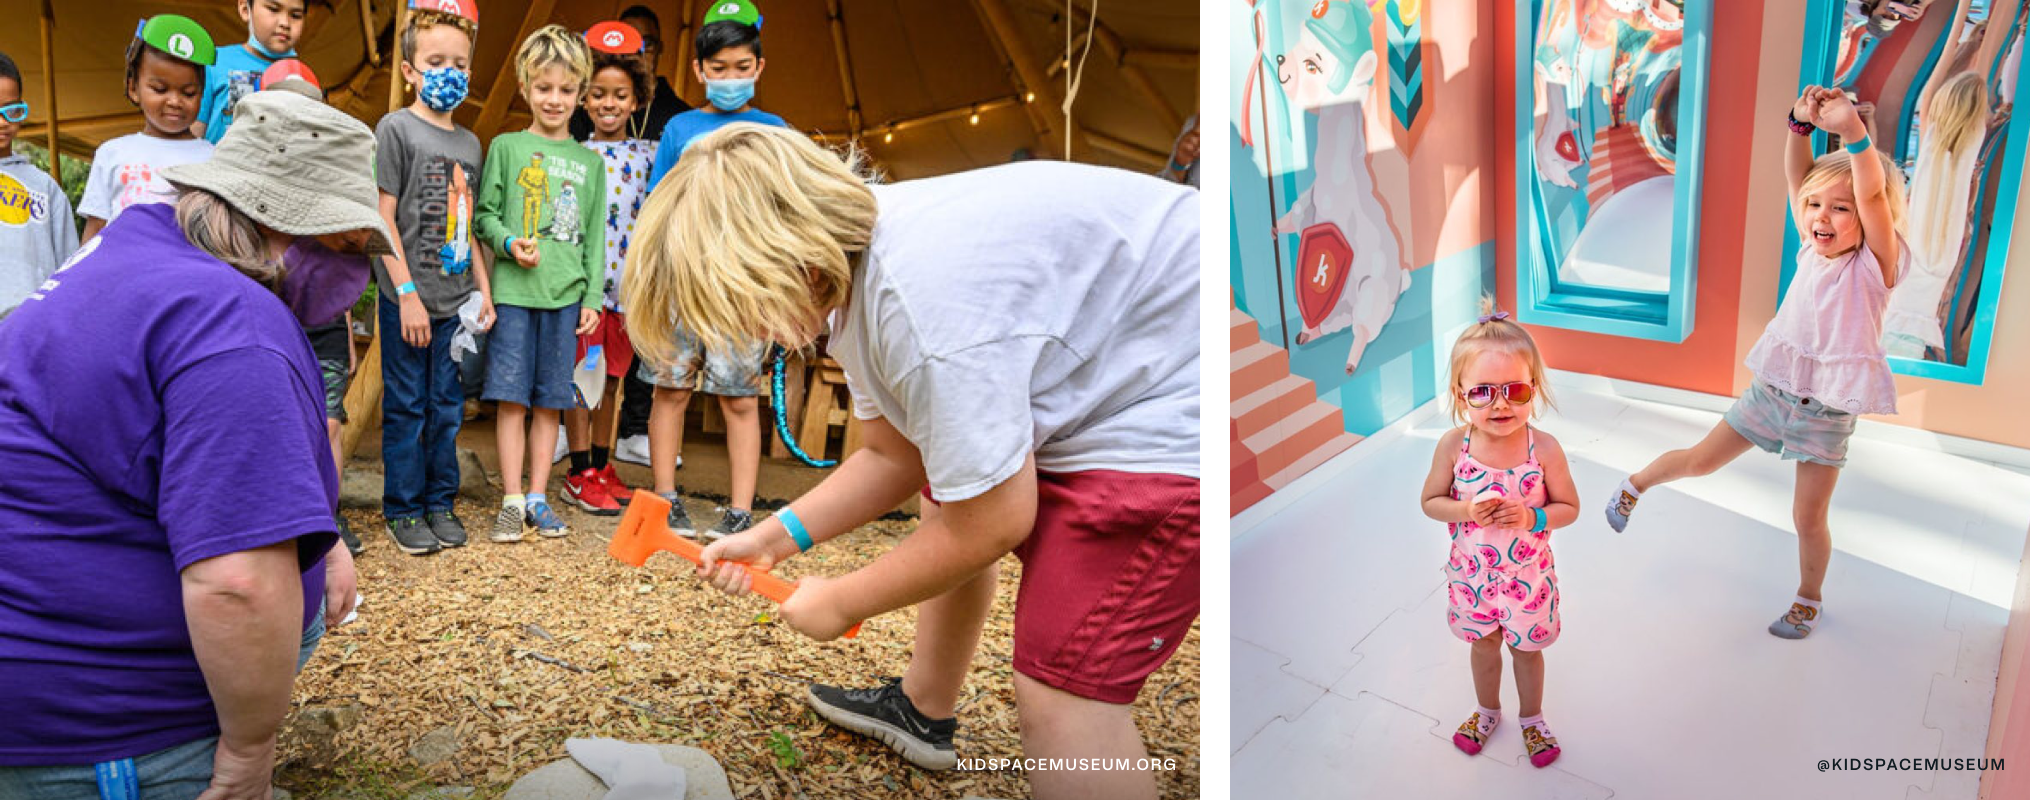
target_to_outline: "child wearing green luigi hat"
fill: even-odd
[[[82,237],[87,242],[124,210],[136,204],[173,202],[177,192],[160,174],[165,167],[207,160],[214,147],[193,132],[205,83],[205,68],[215,61],[214,44],[205,30],[192,19],[167,13],[141,21],[126,50],[124,83],[127,99],[142,110],[144,130],[107,141],[97,150],[77,212],[87,220]]]
[[[695,335],[678,327],[676,361],[665,365],[642,361],[637,374],[655,386],[649,424],[650,462],[656,493],[672,501],[668,525],[687,538],[701,535],[684,510],[674,472],[681,461],[682,424],[693,390],[718,396],[728,431],[730,482],[729,502],[722,518],[701,536],[708,541],[744,531],[754,524],[751,507],[758,476],[762,434],[758,397],[765,392],[764,365],[768,342],[755,339],[737,340],[722,348],[707,348]],[[649,193],[668,174],[691,143],[714,131],[740,121],[789,128],[781,117],[752,107],[753,86],[765,67],[760,40],[761,13],[748,0],[726,0],[713,3],[695,40],[694,74],[706,88],[707,106],[674,116],[663,130],[648,184]]]

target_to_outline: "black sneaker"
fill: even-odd
[[[442,548],[435,536],[420,518],[396,518],[388,521],[388,530],[396,545],[402,552],[412,555],[425,555],[437,552]]]
[[[659,495],[664,499],[670,502],[671,509],[667,517],[667,525],[672,532],[682,537],[696,539],[697,536],[694,525],[684,507],[681,492],[672,492]]]
[[[468,537],[462,523],[453,510],[427,512],[425,516],[425,522],[431,533],[444,548],[462,547],[466,545]]]
[[[350,554],[356,557],[361,555],[365,549],[363,543],[349,525],[343,516],[335,516],[336,529],[339,536],[347,548]]]
[[[926,770],[941,771],[951,769],[957,764],[953,742],[957,726],[956,718],[933,720],[919,713],[903,691],[900,678],[884,678],[882,686],[872,689],[846,689],[813,683],[808,692],[808,701],[819,714],[835,725],[884,742],[908,761]]]
[[[715,541],[747,530],[753,526],[754,522],[751,512],[743,509],[728,508],[724,510],[724,515],[718,524],[704,535],[704,540],[708,542]]]

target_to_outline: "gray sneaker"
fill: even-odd
[[[496,543],[510,543],[522,541],[526,533],[525,507],[521,505],[504,505],[498,513],[489,539]]]
[[[751,511],[737,508],[724,509],[724,515],[718,524],[704,535],[704,540],[708,542],[715,541],[747,530],[753,526],[754,522]]]
[[[1790,610],[1771,624],[1768,632],[1780,638],[1794,640],[1804,639],[1811,634],[1815,627],[1820,611],[1802,604],[1794,602]]]
[[[425,555],[437,552],[441,549],[441,544],[421,519],[412,517],[387,520],[387,529],[401,551],[411,555]]]
[[[460,520],[452,510],[426,512],[425,519],[426,524],[434,536],[444,548],[461,547],[467,545],[468,535]]]
[[[667,517],[667,525],[672,532],[682,537],[694,539],[698,538],[694,525],[684,507],[681,494],[677,492],[659,494],[670,503],[670,511]]]

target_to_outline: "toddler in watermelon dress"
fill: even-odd
[[[1527,331],[1496,312],[1469,327],[1454,346],[1451,361],[1451,412],[1462,425],[1442,436],[1422,493],[1425,515],[1448,524],[1451,546],[1446,568],[1449,624],[1453,633],[1469,643],[1478,708],[1455,733],[1454,744],[1469,755],[1479,753],[1500,722],[1501,650],[1505,644],[1513,659],[1523,735],[1532,763],[1539,768],[1552,763],[1562,752],[1541,715],[1545,649],[1560,635],[1559,596],[1549,532],[1572,523],[1578,515],[1577,493],[1565,454],[1555,438],[1529,425],[1534,407],[1549,404],[1542,359]]]

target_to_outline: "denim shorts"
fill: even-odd
[[[729,348],[708,350],[696,335],[679,325],[675,333],[677,360],[672,364],[655,364],[637,352],[640,379],[660,388],[694,390],[707,394],[729,397],[757,397],[769,392],[767,364],[768,342],[761,340],[737,341]]]
[[[350,333],[343,326],[333,329],[307,331],[314,351],[317,357],[324,389],[327,419],[334,420],[344,423],[347,419],[343,407],[344,398],[348,390],[351,377]]]
[[[212,736],[173,746],[133,758],[122,768],[130,768],[143,800],[193,800],[210,787],[218,738]],[[97,765],[0,767],[0,797],[9,800],[95,800],[101,796]],[[304,633],[299,650],[299,672],[317,647],[325,632],[324,609],[321,601],[319,610]]]
[[[577,344],[576,328],[580,306],[572,305],[553,310],[531,309],[508,305],[496,305],[497,320],[489,333],[487,352],[487,373],[482,398],[532,407],[566,410],[577,407],[571,383]]]
[[[1770,387],[1758,378],[1724,415],[1725,423],[1762,450],[1778,454],[1784,459],[1816,463],[1839,468],[1845,465],[1848,442],[1854,431],[1856,418],[1853,414],[1833,409],[1814,399],[1801,397]]]

